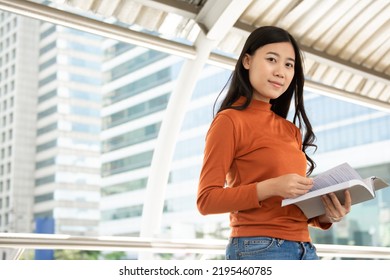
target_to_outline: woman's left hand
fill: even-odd
[[[349,213],[351,209],[351,198],[350,193],[347,189],[344,194],[345,196],[345,200],[343,205],[342,205],[337,197],[334,193],[332,193],[322,196],[322,201],[324,205],[325,209],[325,214],[319,217],[321,223],[333,223],[341,221],[343,217]]]

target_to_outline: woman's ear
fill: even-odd
[[[250,64],[251,56],[249,54],[245,54],[242,60],[242,63],[243,67],[247,70],[249,70],[250,66]]]

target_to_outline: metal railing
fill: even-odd
[[[223,255],[225,252],[226,240],[205,239],[193,239],[189,240],[181,239],[174,240],[170,239],[161,239],[151,238],[107,236],[96,237],[76,236],[53,234],[33,234],[11,233],[0,233],[0,248],[9,248],[17,250],[14,259],[19,259],[25,249],[62,249],[85,250],[108,251],[126,251],[141,252],[164,253],[190,253],[204,255]],[[390,247],[354,246],[344,245],[316,244],[317,252],[322,259],[338,259],[342,258],[365,259],[390,259]]]

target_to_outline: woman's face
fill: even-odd
[[[290,84],[294,76],[295,54],[293,47],[290,42],[283,42],[279,43],[274,43],[265,45],[256,50],[253,55],[246,54],[242,62],[245,69],[249,70],[249,79],[253,89],[253,98],[262,101],[268,102],[272,99],[276,99],[286,91]]]

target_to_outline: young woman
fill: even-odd
[[[327,214],[308,220],[300,209],[294,205],[281,207],[281,199],[294,197],[307,193],[313,185],[313,180],[308,177],[316,165],[306,153],[307,148],[313,145],[315,137],[304,109],[303,96],[304,77],[300,50],[294,38],[286,31],[278,27],[266,26],[257,29],[248,37],[230,80],[229,89],[207,133],[203,165],[200,176],[197,201],[197,205],[201,214],[230,213],[231,236],[226,251],[226,259],[318,259],[315,248],[311,242],[308,225],[328,230],[332,223],[341,220],[351,209],[350,193],[346,192],[346,203],[342,206],[334,194],[322,197]],[[292,123],[286,119],[292,100],[295,107]]]

